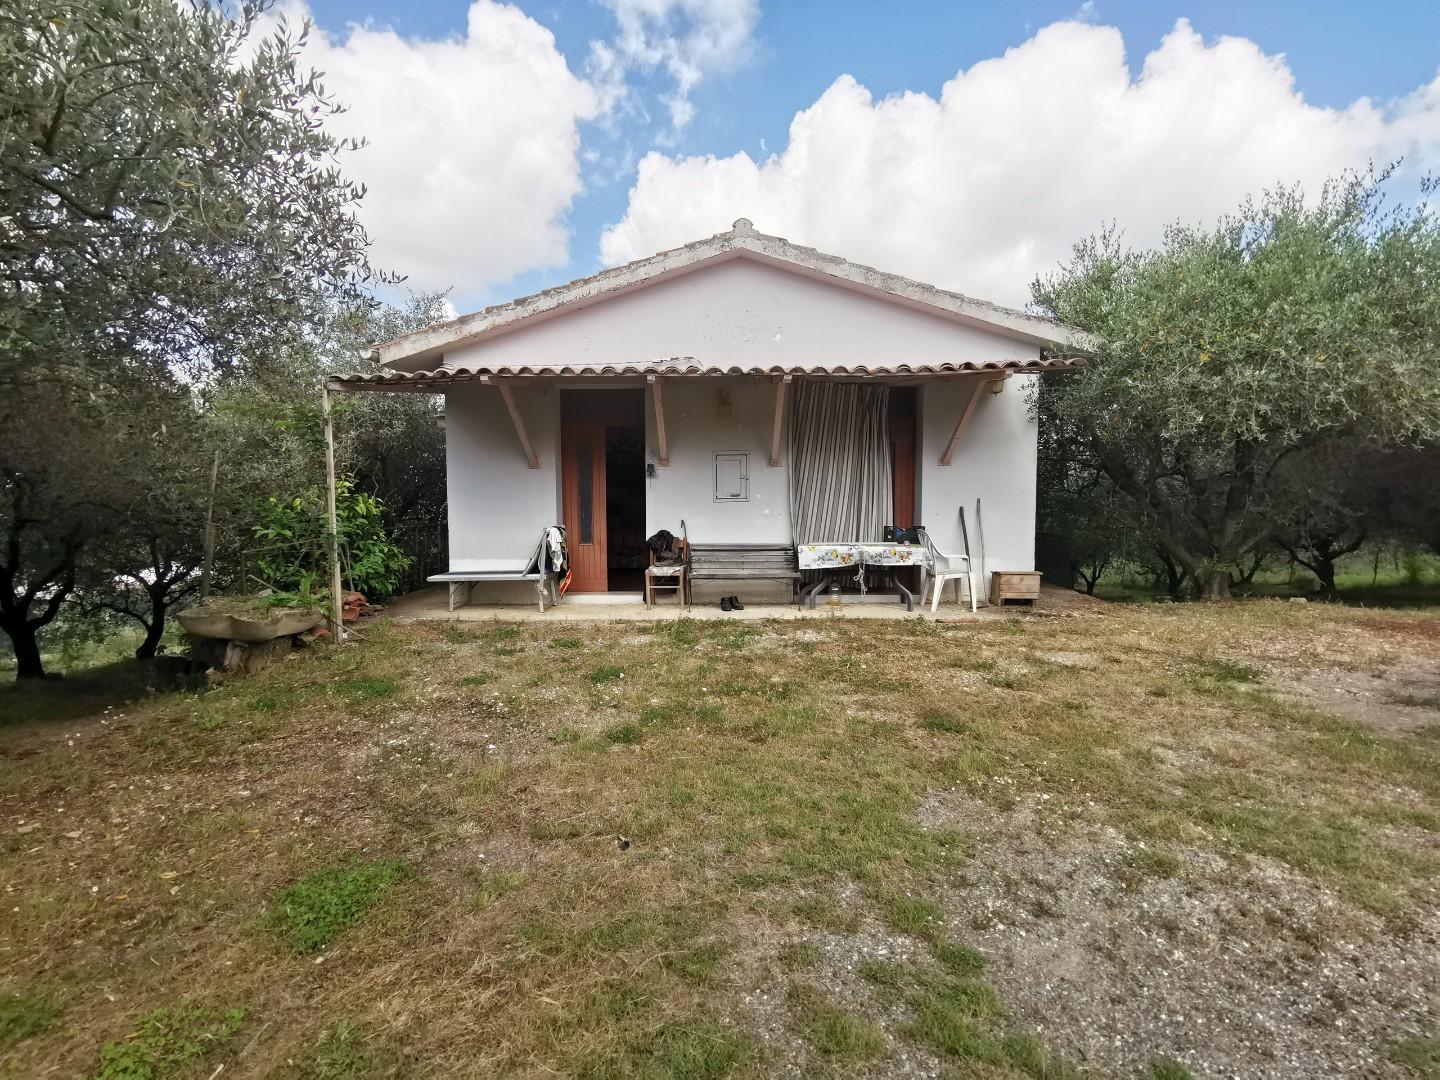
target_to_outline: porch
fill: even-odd
[[[1042,583],[1039,599],[1031,606],[982,607],[973,615],[967,605],[956,603],[949,594],[933,616],[927,606],[910,613],[892,597],[876,597],[863,601],[849,594],[838,608],[819,603],[814,610],[798,607],[793,603],[747,603],[743,611],[725,613],[712,603],[685,608],[668,597],[647,608],[638,595],[612,594],[570,596],[560,605],[539,613],[533,605],[507,604],[473,604],[448,611],[448,593],[445,585],[423,588],[397,598],[384,609],[384,616],[402,623],[430,621],[467,622],[559,622],[584,623],[673,621],[679,619],[755,621],[774,620],[869,620],[920,619],[942,622],[976,622],[1025,616],[1066,616],[1103,606],[1102,602],[1072,591]]]

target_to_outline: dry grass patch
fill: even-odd
[[[843,1069],[900,1072],[921,1060],[996,1076],[1066,1076],[1073,1061],[1133,1075],[1175,1051],[1177,1032],[1146,1028],[1119,1052],[1091,1045],[1083,1010],[1050,1024],[1023,990],[1026,957],[1000,949],[1018,920],[1065,929],[1070,894],[1022,846],[1041,835],[1052,853],[1093,827],[1116,841],[1077,854],[1074,874],[1112,902],[1210,889],[1238,912],[1260,878],[1195,872],[1195,851],[1219,867],[1278,866],[1325,898],[1358,944],[1432,932],[1440,746],[1433,734],[1358,726],[1272,692],[1276,635],[1309,657],[1337,657],[1364,626],[1352,613],[1259,603],[1243,607],[1127,610],[949,626],[923,622],[769,624],[677,622],[592,628],[582,637],[562,623],[370,625],[362,642],[307,651],[253,678],[56,724],[13,725],[0,732],[1,862],[8,887],[0,924],[9,970],[35,974],[14,1000],[63,1004],[63,1024],[0,1004],[0,1031],[21,1031],[0,1054],[19,1075],[47,1066],[71,1076],[94,1072],[102,1046],[136,1044],[135,1032],[193,1028],[206,1075],[384,1075],[755,1076]],[[1322,985],[1336,930],[1275,927],[1289,944],[1274,977]],[[1370,1052],[1424,1033],[1420,1014],[1396,1008],[1389,1028],[1345,1027]],[[860,947],[879,933],[908,944],[882,957]],[[779,982],[763,1033],[753,1003]],[[1226,1062],[1244,1073],[1259,1057]]]

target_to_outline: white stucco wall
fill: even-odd
[[[528,556],[538,541],[540,530],[558,521],[559,463],[559,418],[557,393],[551,386],[517,386],[513,392],[541,466],[530,470],[499,392],[491,387],[461,386],[446,393],[446,457],[451,571],[462,571],[472,566],[473,560]],[[532,602],[534,589],[523,582],[476,587],[472,595],[475,602]]]
[[[657,464],[655,479],[647,480],[646,535],[664,527],[679,536],[682,518],[693,542],[789,543],[791,539],[787,476],[782,449],[782,465],[773,468],[768,465],[775,390],[772,383],[757,379],[704,379],[672,380],[663,390],[671,466],[659,467],[653,407],[647,398],[647,460]],[[747,502],[717,502],[714,497],[713,460],[716,452],[739,452],[749,454],[749,497]],[[729,398],[729,418],[721,416],[721,392]]]
[[[1034,376],[1014,376],[998,396],[985,392],[967,423],[949,467],[938,463],[965,403],[966,389],[958,380],[931,380],[921,387],[919,517],[942,552],[963,554],[958,509],[963,504],[969,529],[971,552],[977,571],[1034,569],[1035,507],[1038,426],[1030,414],[1028,395]],[[985,561],[982,568],[979,529],[976,518],[976,498],[981,500]],[[988,592],[988,578],[979,586]]]
[[[446,365],[555,365],[585,363],[636,363],[685,355],[706,363],[751,366],[876,363],[883,360],[925,363],[1033,358],[1035,346],[896,303],[746,259],[732,259],[446,352]]]

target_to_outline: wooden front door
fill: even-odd
[[[916,520],[916,474],[917,452],[916,393],[913,388],[895,388],[891,390],[888,422],[891,447],[893,504],[892,523],[898,527],[911,527],[922,523]]]
[[[604,422],[592,420],[568,420],[562,426],[562,495],[564,522],[572,571],[570,591],[578,593],[608,592],[606,497],[606,427]]]

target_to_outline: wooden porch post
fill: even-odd
[[[332,609],[329,628],[337,644],[344,641],[342,581],[338,545],[337,489],[333,424],[329,382],[322,384],[322,409],[324,426],[326,471],[326,506],[330,562],[330,585]]]

